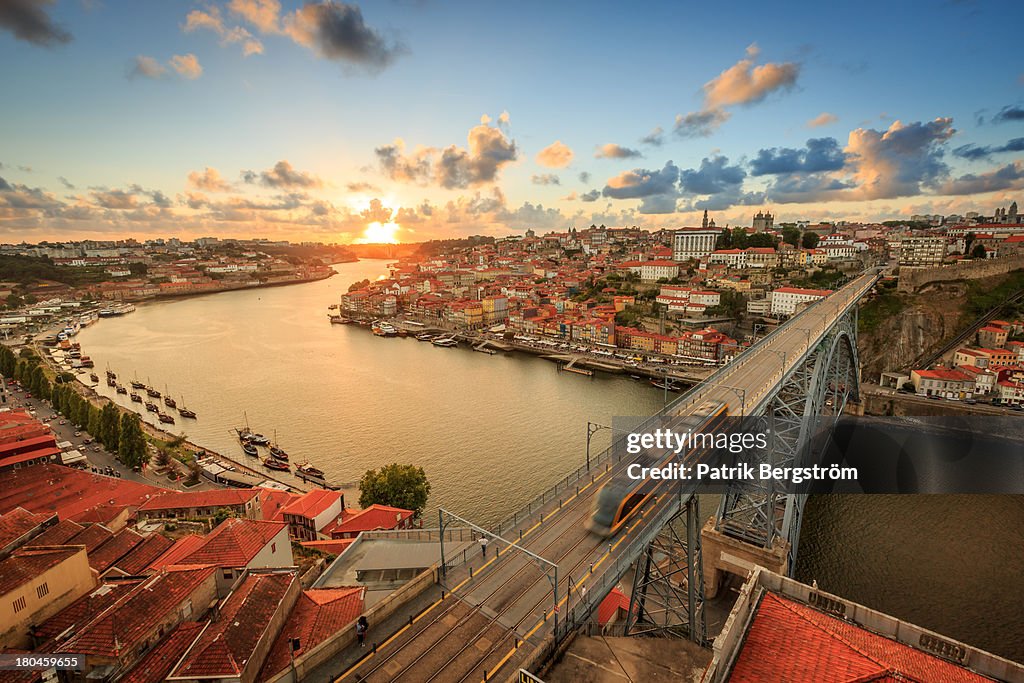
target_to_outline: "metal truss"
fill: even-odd
[[[634,578],[624,635],[635,636],[654,635],[687,638],[701,645],[706,644],[707,634],[704,607],[704,586],[700,534],[701,523],[697,496],[689,495],[681,503],[677,513],[663,526],[658,534],[646,547],[636,562]]]
[[[859,398],[859,364],[857,350],[857,307],[853,306],[837,320],[829,332],[800,359],[783,379],[761,414],[751,417],[754,422],[749,428],[770,433],[769,449],[753,455],[776,467],[809,467],[824,448],[835,424],[849,400]],[[756,482],[730,488],[722,498],[716,519],[716,530],[754,545],[770,548],[780,540],[788,543],[788,568],[791,572],[795,564],[806,494],[790,494],[778,489],[770,482]]]

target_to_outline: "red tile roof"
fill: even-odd
[[[217,507],[237,505],[241,505],[259,496],[259,491],[255,489],[213,489],[202,491],[185,492],[169,491],[158,497],[150,499],[139,507],[139,511],[147,511],[186,508]]]
[[[34,579],[44,572],[67,560],[82,549],[73,547],[46,547],[44,548],[22,548],[0,562],[0,596],[5,595],[13,590]]]
[[[79,653],[116,657],[137,647],[140,641],[148,635],[154,624],[179,608],[180,604],[193,595],[212,578],[217,568],[211,566],[191,567],[171,568],[140,583],[131,591],[80,629],[76,629],[75,635],[58,648],[58,652]],[[195,604],[192,609],[198,612],[204,609],[206,605]]]
[[[146,501],[147,497],[164,493],[165,489],[136,482],[98,475],[72,468],[49,464],[42,464],[31,467],[0,472],[0,488],[4,493],[0,511],[5,511],[18,506],[34,512],[56,512],[63,520],[100,504],[120,504],[136,506]]]
[[[107,581],[36,627],[34,635],[43,641],[50,641],[70,629],[82,627],[137,586],[144,579],[129,579],[111,582]],[[42,647],[43,652],[49,648]]]
[[[216,620],[211,622],[172,673],[170,677],[201,678],[224,676],[238,676],[244,671],[267,627],[279,609],[289,589],[298,580],[294,571],[264,574],[250,574],[242,582],[222,603]]]
[[[113,537],[113,533],[101,524],[95,524],[87,527],[81,532],[64,543],[67,545],[84,545],[87,552],[91,554],[101,545]]]
[[[0,516],[0,549],[17,542],[45,522],[56,517],[50,513],[32,513],[20,507],[16,508]]]
[[[335,491],[323,489],[313,489],[294,500],[281,510],[282,514],[287,514],[309,518],[313,518],[325,511],[342,499],[343,494],[339,491]]]
[[[260,673],[259,680],[267,680],[288,666],[292,656],[290,638],[298,638],[300,647],[293,656],[301,656],[332,635],[349,627],[363,612],[365,587],[344,587],[340,588],[306,590],[301,594],[270,651]]]
[[[954,683],[981,683],[990,679],[916,649],[870,632],[852,623],[835,618],[812,608],[769,592],[765,594],[758,608],[738,658],[729,678],[730,683],[761,683],[765,681],[784,681],[788,683],[849,683],[853,681],[889,680]]]
[[[282,509],[298,496],[288,492],[275,489],[263,488],[259,488],[261,504],[262,518],[267,521],[279,521],[283,520]]]
[[[108,540],[100,545],[95,551],[89,553],[89,566],[101,574],[143,541],[143,536],[130,529],[125,528]]]
[[[615,615],[618,610],[629,610],[630,598],[617,588],[613,588],[599,606],[598,611],[598,622],[601,627],[607,624]]]
[[[75,522],[68,520],[61,520],[55,525],[48,528],[42,533],[31,540],[27,545],[32,546],[59,545],[64,545],[68,540],[82,532],[86,528]]]
[[[350,516],[343,515],[340,522],[329,531],[336,537],[346,533],[350,534],[365,531],[394,529],[415,513],[410,510],[375,504]]]
[[[150,565],[174,545],[174,541],[160,534],[154,533],[146,538],[122,558],[114,563],[114,567],[129,575],[142,575]]]
[[[192,646],[206,625],[206,622],[185,621],[181,623],[173,630],[152,650],[144,657],[123,677],[119,679],[119,683],[159,683],[165,680],[175,665],[186,651]]]
[[[149,569],[161,570],[165,567],[177,564],[194,551],[203,545],[205,538],[196,534],[190,534],[175,541],[173,546],[155,559],[149,564]]]
[[[282,530],[287,529],[287,525],[282,522],[273,522],[236,518],[229,518],[216,527],[205,539],[203,544],[180,560],[181,563],[198,564],[208,564],[226,567],[245,567]]]

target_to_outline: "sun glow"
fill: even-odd
[[[356,243],[368,244],[375,243],[397,244],[398,240],[396,234],[400,227],[397,223],[391,222],[386,223],[375,222],[368,224],[365,229],[362,237],[356,240]]]

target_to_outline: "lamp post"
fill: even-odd
[[[590,453],[591,439],[595,433],[603,429],[607,429],[612,432],[612,428],[608,426],[588,421],[587,426],[586,453],[586,465],[588,472],[590,469]]]

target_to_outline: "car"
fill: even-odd
[[[25,396],[25,398],[30,399],[32,398],[32,394],[30,393],[26,393]]]
[[[93,449],[94,452],[100,452],[101,450],[100,446],[95,446]]]
[[[81,436],[81,432],[79,431],[75,431],[74,434],[75,437],[79,437]]]
[[[942,397],[936,394],[933,394],[928,396],[929,399],[937,400],[941,400],[943,398]]]
[[[974,405],[978,403],[979,402],[975,399],[967,399],[966,398],[965,403],[972,405]]]
[[[83,440],[83,445],[88,445],[92,443],[92,439],[91,438],[87,438]]]
[[[1011,409],[1015,411],[1024,411],[1024,406],[1023,406],[1019,404],[1015,404],[1011,406]]]
[[[66,420],[61,419],[59,422],[59,425],[64,425],[66,424]]]

